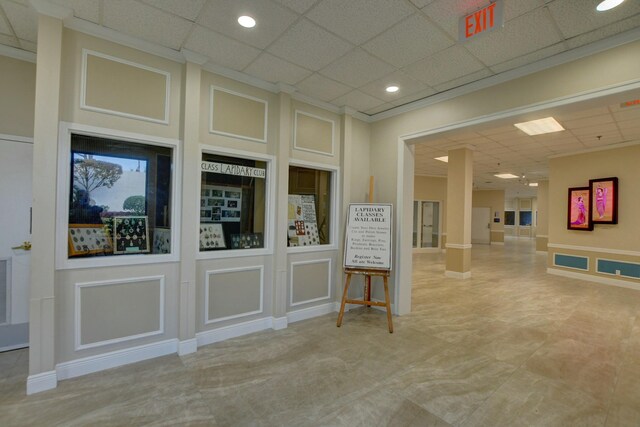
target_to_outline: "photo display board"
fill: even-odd
[[[200,223],[213,222],[240,222],[241,218],[242,196],[242,188],[238,187],[203,185],[201,190],[200,219]]]
[[[392,266],[392,234],[393,208],[392,204],[374,204],[358,203],[349,205],[346,232],[345,245],[344,268],[391,270]]]
[[[288,196],[288,238],[289,246],[302,246],[319,245],[320,242],[317,223],[315,195],[298,195],[292,194]]]

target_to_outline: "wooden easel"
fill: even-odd
[[[390,270],[361,269],[353,268],[345,268],[344,272],[347,276],[340,309],[339,316],[337,322],[337,327],[341,327],[346,303],[362,305],[366,305],[367,307],[376,306],[386,307],[389,332],[393,334],[393,328],[388,287],[388,278],[390,274]],[[352,275],[365,275],[365,280],[363,296],[363,300],[353,300],[347,298]],[[371,285],[373,276],[378,276],[383,278],[385,297],[385,302],[371,301]],[[368,203],[373,203],[374,177],[370,176]]]
[[[341,327],[346,303],[370,306],[377,306],[386,307],[388,326],[389,332],[393,334],[393,328],[388,287],[388,278],[390,274],[390,270],[382,270],[360,269],[348,268],[344,270],[347,276],[342,299],[341,306],[337,323],[337,327]],[[347,298],[352,276],[355,274],[365,276],[365,291],[363,300],[355,300]],[[385,302],[371,301],[369,296],[370,292],[371,277],[378,276],[383,278],[385,297]]]

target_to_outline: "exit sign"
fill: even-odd
[[[478,36],[492,31],[497,28],[501,28],[504,24],[504,0],[496,0],[488,5],[459,19],[459,41],[466,41]]]

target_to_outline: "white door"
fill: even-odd
[[[31,240],[31,232],[32,169],[33,147],[30,143],[10,141],[0,138],[0,203],[2,207],[0,211],[0,351],[24,347],[28,346],[28,320],[30,268],[30,253],[28,249],[18,248]]]
[[[421,247],[426,248],[430,247],[434,247],[433,243],[434,227],[434,202],[423,202],[422,207],[422,242]]]
[[[485,244],[490,244],[490,208],[478,208],[474,207],[472,210],[472,217],[471,240],[472,243]]]

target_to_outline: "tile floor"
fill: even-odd
[[[204,347],[195,354],[180,358],[174,355],[60,382],[57,389],[27,397],[24,393],[28,353],[19,350],[0,355],[0,426],[173,426],[177,425],[216,426],[640,426],[640,292],[546,275],[546,255],[535,254],[531,240],[511,240],[504,246],[474,246],[472,278],[466,281],[444,278],[443,254],[421,254],[414,257],[413,313],[394,319],[395,334],[388,334],[384,312],[363,308],[346,313],[343,327],[335,328],[337,313],[293,324],[284,330],[263,332]]]

